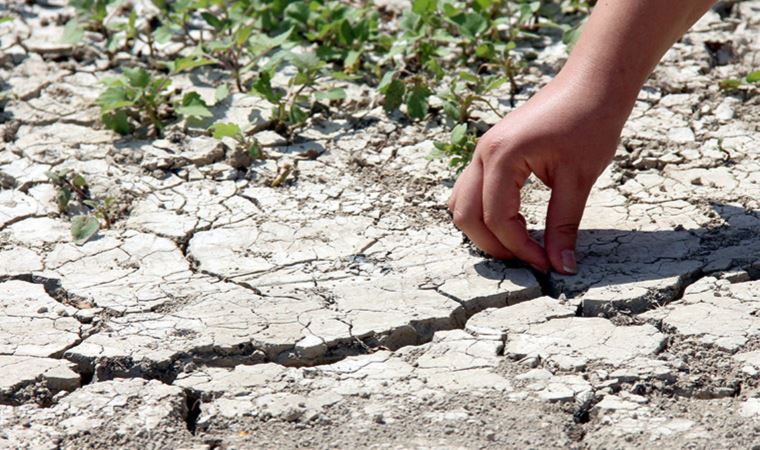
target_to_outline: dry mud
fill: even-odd
[[[231,148],[186,125],[159,141],[135,141],[102,129],[95,104],[99,79],[113,72],[97,56],[58,42],[67,7],[13,4],[25,17],[0,26],[0,84],[12,96],[3,109],[0,173],[0,448],[599,448],[747,448],[760,444],[760,318],[760,200],[760,95],[746,90],[731,94],[718,91],[718,81],[760,68],[760,1],[748,1],[707,14],[667,55],[643,88],[614,161],[597,184],[588,205],[579,240],[581,271],[577,276],[540,276],[521,266],[490,261],[473,251],[450,223],[444,206],[452,181],[444,162],[428,159],[433,140],[447,138],[444,124],[415,124],[384,114],[374,93],[347,85],[351,97],[363,100],[345,111],[314,117],[295,144],[267,131],[266,142],[282,159],[240,168]],[[81,247],[69,242],[69,218],[58,215],[54,189],[44,173],[66,167],[84,174],[96,194],[114,194],[123,210],[115,225]],[[540,46],[539,63],[520,78],[519,104],[549,80],[567,55],[563,45],[549,35]],[[213,108],[216,118],[242,123],[266,117],[268,103],[239,93]],[[534,181],[525,191],[526,216],[533,229],[541,229],[548,191]],[[283,165],[297,163],[297,177],[278,189],[267,186]],[[497,101],[504,114],[511,109],[507,101]],[[497,118],[483,113],[484,127]]]

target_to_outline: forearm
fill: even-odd
[[[595,7],[570,57],[557,78],[573,83],[592,83],[599,102],[614,102],[614,108],[624,108],[629,112],[642,85],[664,54],[716,0],[601,0]]]

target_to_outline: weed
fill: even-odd
[[[111,209],[114,200],[110,196],[103,198],[92,198],[88,184],[83,176],[72,171],[65,170],[54,172],[48,172],[47,177],[57,189],[56,198],[60,214],[65,214],[71,210],[72,203],[76,204],[75,210],[86,211],[72,217],[71,233],[73,241],[78,245],[82,245],[98,232],[101,227],[107,229],[112,226]]]
[[[467,72],[461,72],[451,81],[451,85],[448,88],[441,91],[438,95],[443,102],[443,108],[447,116],[456,123],[467,123],[470,119],[473,111],[473,107],[479,104],[486,106],[497,114],[501,114],[492,105],[485,95],[501,86],[508,81],[508,77],[492,76],[479,77]]]
[[[454,127],[451,133],[450,142],[434,142],[435,150],[432,155],[434,157],[449,157],[449,166],[455,169],[456,176],[458,176],[471,161],[476,147],[477,137],[475,132],[468,131],[468,126],[464,122]]]
[[[265,155],[261,146],[255,138],[246,135],[237,124],[233,123],[216,122],[211,127],[213,137],[220,140],[226,137],[231,138],[237,142],[237,144],[247,152],[252,159],[265,159]]]
[[[325,90],[318,90],[316,84],[326,63],[313,52],[295,53],[289,52],[282,55],[282,60],[291,63],[296,69],[296,74],[288,80],[287,89],[274,87],[272,81],[276,66],[272,66],[265,70],[261,71],[252,86],[252,93],[256,94],[270,102],[273,106],[270,124],[271,128],[289,137],[298,128],[304,125],[314,107],[317,102],[330,102],[344,99],[346,95],[344,90],[340,88],[332,88]]]
[[[137,69],[123,69],[123,75],[104,80],[105,90],[98,99],[105,126],[124,135],[140,130],[142,134],[157,136],[179,116],[197,120],[213,116],[201,95],[190,91],[180,96],[170,90],[172,78],[208,65],[224,70],[231,81],[218,80],[217,101],[226,97],[230,88],[262,97],[272,104],[272,113],[266,122],[244,133],[216,123],[210,132],[216,135],[228,133],[243,147],[261,157],[261,149],[253,137],[259,129],[273,129],[291,141],[312,116],[340,104],[347,95],[339,83],[350,81],[374,85],[383,98],[383,106],[388,113],[400,110],[413,120],[421,121],[443,113],[450,123],[461,124],[472,131],[472,116],[478,109],[494,109],[485,97],[508,81],[511,102],[519,89],[517,78],[532,58],[519,44],[537,37],[543,28],[561,29],[568,43],[577,38],[579,22],[591,8],[586,0],[539,1],[535,0],[414,0],[400,16],[387,17],[373,5],[335,0],[151,0],[156,9],[155,16],[137,17],[130,3],[117,0],[69,0],[77,15],[65,26],[64,41],[81,43],[86,31],[102,33],[112,64],[116,53],[138,48],[149,50],[132,56],[138,59]],[[446,150],[456,157],[452,164],[457,168],[467,155],[468,130],[465,140]],[[435,96],[441,99],[443,108],[431,108],[430,100]]]
[[[168,88],[172,82],[166,77],[152,77],[148,71],[142,68],[124,68],[122,76],[106,78],[101,82],[106,86],[106,90],[98,97],[97,102],[101,109],[102,119],[106,127],[122,134],[131,133],[137,126],[152,125],[152,134],[161,134],[164,127],[164,121],[173,115],[169,108],[169,95]]]
[[[727,79],[719,81],[719,87],[723,90],[728,91],[732,91],[737,90],[743,87],[747,87],[760,84],[760,70],[757,70],[750,73],[744,77],[740,79]]]

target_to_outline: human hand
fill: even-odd
[[[576,273],[575,245],[579,226],[588,196],[593,184],[612,159],[624,123],[630,111],[627,105],[605,97],[578,77],[569,79],[559,77],[495,125],[479,140],[472,161],[457,180],[448,204],[455,224],[482,250],[498,259],[521,259],[545,274],[550,268],[564,274]],[[520,189],[532,172],[552,191],[547,212],[544,239],[545,249],[528,235],[525,218],[520,214]]]

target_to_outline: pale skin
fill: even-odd
[[[491,128],[479,141],[472,160],[455,184],[448,204],[455,225],[465,233],[476,246],[497,259],[521,259],[542,273],[551,270],[564,274],[577,273],[575,249],[578,230],[589,193],[594,183],[612,159],[624,124],[630,114],[641,86],[669,47],[714,4],[714,0],[601,0],[597,4],[566,64],[554,79],[531,98]],[[547,212],[543,247],[528,235],[525,218],[520,214],[520,190],[531,173],[552,190]]]

